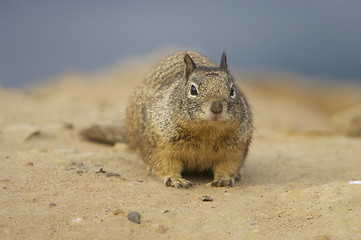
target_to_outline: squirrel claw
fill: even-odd
[[[228,186],[233,187],[234,185],[234,179],[217,179],[219,180],[215,180],[210,183],[211,186],[214,187],[226,187]]]
[[[164,183],[167,186],[171,186],[177,188],[185,188],[187,189],[193,186],[193,183],[183,178],[174,178],[168,177],[170,178],[165,178]]]

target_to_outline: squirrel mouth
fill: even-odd
[[[217,114],[218,115],[214,115],[210,117],[210,122],[220,122],[222,120],[222,116],[220,116]]]

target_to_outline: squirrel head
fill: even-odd
[[[185,54],[184,59],[185,67],[183,80],[180,89],[182,89],[182,94],[186,100],[181,103],[182,112],[193,121],[200,122],[217,123],[227,121],[235,121],[239,120],[240,108],[242,101],[245,101],[241,93],[234,84],[233,79],[228,70],[227,58],[225,52],[223,52],[219,67],[213,67],[197,66],[189,54]]]

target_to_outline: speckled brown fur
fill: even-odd
[[[251,140],[253,128],[252,123],[252,113],[245,97],[235,84],[232,77],[228,70],[226,55],[222,55],[221,63],[219,67],[207,58],[196,52],[178,52],[160,62],[146,77],[144,82],[139,86],[131,97],[127,108],[126,119],[126,135],[131,145],[140,152],[145,162],[162,178],[167,186],[188,188],[193,184],[180,175],[184,171],[199,171],[210,170],[214,172],[214,180],[209,185],[216,186],[233,186],[246,157]]]

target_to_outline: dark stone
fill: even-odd
[[[141,215],[137,212],[133,212],[135,211],[128,213],[128,217],[127,215],[128,220],[135,223],[140,224]]]
[[[210,197],[205,195],[203,196],[202,197],[202,201],[207,201],[211,202],[214,200]]]

